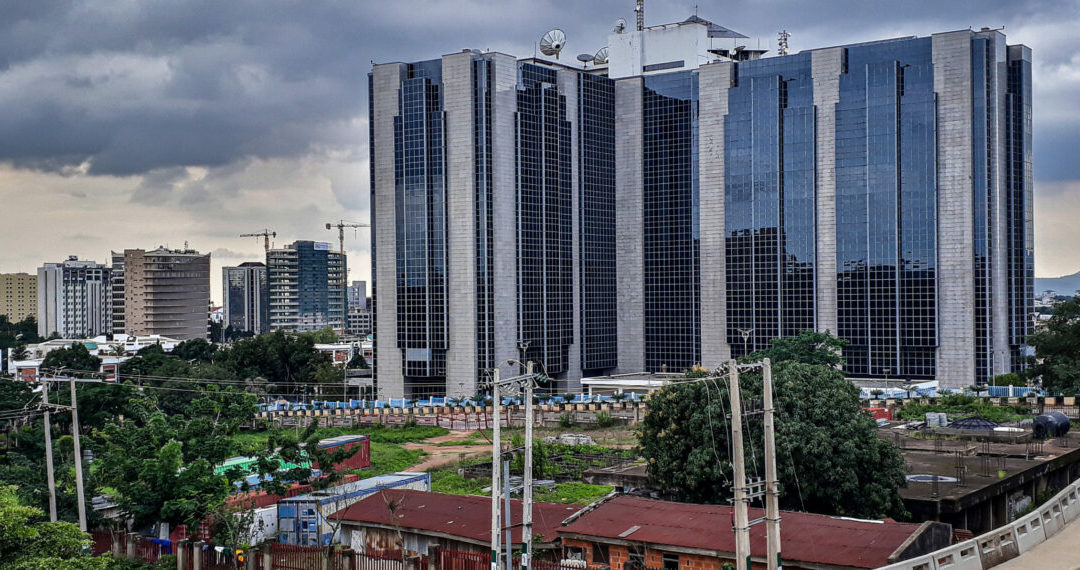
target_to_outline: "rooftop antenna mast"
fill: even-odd
[[[778,42],[779,46],[778,53],[780,56],[784,56],[788,55],[789,47],[788,40],[790,37],[790,33],[785,29],[778,33]]]
[[[636,5],[634,10],[636,17],[636,27],[637,31],[642,31],[644,28],[644,0],[636,0]]]

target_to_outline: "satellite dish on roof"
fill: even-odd
[[[596,53],[593,57],[593,63],[597,65],[602,65],[608,63],[608,47],[601,47]]]
[[[584,64],[589,64],[587,63],[593,62],[594,58],[593,55],[583,53],[578,55],[576,59]]]
[[[624,32],[627,24],[625,19],[619,17],[616,21],[613,31],[620,34]]]
[[[559,55],[565,44],[566,39],[565,34],[561,29],[552,29],[544,34],[540,41],[540,50],[544,55],[553,56],[558,59]]]

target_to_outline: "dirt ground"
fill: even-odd
[[[420,462],[406,470],[412,472],[421,472],[433,468],[445,466],[466,459],[491,454],[491,446],[487,444],[446,445],[455,441],[467,441],[472,442],[485,439],[477,430],[455,430],[449,434],[428,439],[422,442],[406,443],[403,447],[407,449],[421,450],[427,453]],[[584,429],[580,427],[562,428],[536,428],[535,437],[557,436],[564,433],[578,433],[590,436],[599,445],[624,449],[633,448],[636,444],[635,431],[624,426],[602,429]],[[519,428],[503,429],[503,437],[508,439],[514,435],[522,435],[524,430]]]
[[[467,440],[478,432],[474,431],[458,430],[446,435],[427,439],[423,442],[403,444],[403,448],[426,451],[427,455],[423,457],[421,462],[406,470],[412,472],[420,472],[437,467],[441,467],[468,458],[491,454],[491,447],[487,445],[444,445],[449,442]]]

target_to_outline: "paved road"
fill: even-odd
[[[1060,532],[1048,540],[1016,559],[995,567],[995,570],[999,569],[1018,570],[1036,569],[1059,570],[1075,570],[1080,569],[1080,528],[1080,519],[1069,524]]]

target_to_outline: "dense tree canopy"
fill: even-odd
[[[1030,378],[1041,379],[1043,387],[1055,393],[1072,394],[1080,393],[1080,297],[1075,297],[1070,300],[1055,304],[1053,314],[1046,324],[1045,329],[1030,336],[1029,344],[1035,348],[1035,365],[1027,371]]]
[[[807,364],[837,367],[844,365],[844,360],[841,355],[843,348],[848,344],[847,340],[838,338],[827,332],[818,332],[810,330],[804,330],[795,336],[772,339],[770,348],[753,353],[743,360],[756,361],[769,358],[775,363],[785,361],[792,361]]]
[[[65,374],[70,374],[76,376],[85,376],[97,372],[100,368],[102,360],[98,357],[91,355],[88,349],[82,343],[73,343],[69,347],[52,350],[44,358],[41,365],[43,369],[53,372],[63,370]]]
[[[777,458],[782,508],[856,517],[902,516],[905,512],[897,489],[905,484],[903,459],[893,443],[877,438],[875,421],[861,409],[857,389],[834,367],[805,364],[796,359],[774,365]],[[702,380],[669,386],[653,396],[639,436],[641,454],[648,462],[651,480],[681,501],[716,503],[731,498],[732,471],[728,417],[729,403],[726,378]],[[761,416],[749,416],[744,424],[748,476],[764,475]],[[744,401],[760,400],[762,388],[761,373],[741,375],[740,386]]]
[[[89,535],[80,531],[77,525],[65,522],[47,522],[41,509],[20,504],[16,486],[1,486],[0,491],[0,557],[4,568],[16,570],[91,570],[117,568],[110,558],[89,557],[82,552],[90,543]]]

